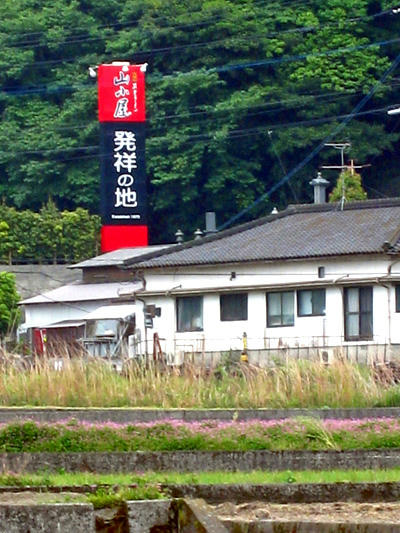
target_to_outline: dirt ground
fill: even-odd
[[[344,502],[299,504],[272,504],[256,501],[237,505],[229,502],[211,506],[220,519],[249,520],[265,520],[321,522],[371,523],[382,522],[400,524],[400,503],[364,503]]]

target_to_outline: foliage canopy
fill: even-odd
[[[365,200],[367,197],[367,193],[363,188],[360,174],[350,170],[342,171],[339,176],[335,187],[332,191],[329,197],[329,202],[336,202],[341,200],[342,198],[347,202]]]
[[[265,193],[309,154],[379,80],[398,53],[399,21],[387,0],[306,0],[300,3],[295,0],[124,0],[4,0],[0,5],[0,193],[11,206],[39,210],[50,194],[60,211],[82,207],[98,213],[99,155],[95,84],[87,78],[87,66],[123,59],[136,63],[148,62],[147,91],[148,126],[147,133],[147,166],[149,182],[150,228],[153,242],[171,241],[178,226],[190,237],[197,226],[203,227],[204,211],[214,210],[221,225]],[[349,122],[342,135],[351,142],[351,158],[374,163],[366,172],[364,184],[382,194],[397,194],[399,122],[386,116],[386,109],[399,95],[399,82],[393,75],[382,85],[364,109]],[[250,210],[246,217],[253,218],[289,203],[311,201],[312,192],[307,184],[322,162],[336,163],[338,154],[328,147],[287,183]],[[337,179],[333,172],[328,178]]]
[[[12,273],[4,272],[0,272],[0,336],[2,337],[16,327],[18,322],[19,314],[18,304],[19,296],[16,288],[15,277]]]

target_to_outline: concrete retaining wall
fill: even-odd
[[[279,409],[202,409],[195,410],[187,409],[129,409],[111,408],[107,409],[95,408],[24,408],[0,407],[0,422],[4,423],[13,421],[30,419],[35,421],[50,422],[64,421],[71,418],[82,421],[95,422],[103,422],[110,421],[118,423],[144,422],[160,420],[180,420],[188,422],[202,420],[237,420],[241,421],[250,420],[270,420],[299,417],[313,417],[321,419],[351,419],[374,418],[400,418],[400,407],[386,408],[341,408],[311,409],[307,408]]]
[[[165,485],[171,496],[177,498],[203,499],[209,503],[217,503],[227,501],[237,504],[254,501],[265,501],[271,503],[285,504],[290,503],[326,503],[338,501],[367,503],[384,502],[396,502],[400,500],[400,483],[320,483],[304,484],[294,483],[292,484],[270,484],[256,485],[252,484],[178,485]]]
[[[4,504],[0,504],[0,531],[10,533],[89,533],[95,531],[94,513],[92,504],[42,504],[36,505]]]
[[[127,501],[121,509],[106,509],[94,512],[92,505],[76,503],[72,504],[0,504],[0,531],[10,533],[93,533],[97,532],[108,533],[149,533],[156,531],[160,533],[171,533],[177,530],[187,533],[223,533],[227,532],[236,533],[374,533],[400,533],[400,524],[366,522],[362,523],[336,522],[318,522],[271,520],[248,521],[228,518],[221,521],[199,500],[143,500],[143,501]],[[99,516],[108,517],[110,520],[98,520]],[[118,514],[123,520],[115,521]]]
[[[270,503],[326,503],[339,501],[367,503],[386,502],[400,502],[400,482],[374,483],[342,483],[321,483],[301,484],[297,483],[257,484],[215,484],[211,485],[201,484],[163,484],[162,487],[171,497],[178,498],[203,499],[209,503],[217,503],[227,501],[237,504],[254,501],[266,501]],[[23,488],[24,492],[38,493],[72,493],[87,494],[97,492],[99,488],[107,491],[113,488],[108,485],[95,485],[71,486],[32,486]],[[21,493],[21,487],[0,487],[0,495],[4,493]],[[157,500],[158,503],[166,500]]]
[[[18,293],[20,294],[22,299],[30,298],[39,294],[59,287],[65,284],[74,282],[81,279],[81,274],[79,270],[68,269],[67,265],[8,265],[0,264],[0,271],[5,271],[15,274]]]
[[[166,452],[125,452],[99,453],[95,452],[81,453],[8,453],[0,454],[0,472],[12,472],[16,473],[46,471],[54,472],[63,469],[68,472],[80,472],[85,471],[101,473],[159,471],[193,472],[200,471],[245,471],[260,470],[279,471],[292,470],[367,469],[380,469],[400,467],[400,448],[390,450],[354,450],[341,452],[331,451],[286,451],[274,452],[262,450],[246,452],[210,452],[188,451]]]

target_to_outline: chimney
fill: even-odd
[[[329,181],[323,178],[322,177],[321,172],[317,172],[317,177],[313,179],[310,183],[314,188],[314,204],[322,204],[326,203],[326,189],[329,185]]]
[[[206,212],[205,216],[205,220],[206,224],[205,233],[206,235],[217,232],[216,225],[216,216],[215,212]]]

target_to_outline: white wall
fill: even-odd
[[[152,335],[157,332],[161,340],[162,347],[169,353],[180,351],[195,352],[241,350],[243,346],[243,331],[247,334],[249,349],[273,348],[281,344],[306,346],[311,345],[339,345],[344,343],[343,294],[343,283],[355,285],[366,282],[373,286],[373,310],[374,336],[373,343],[400,343],[400,313],[395,313],[395,291],[393,283],[387,281],[388,267],[394,262],[381,256],[357,256],[344,258],[336,258],[305,261],[286,261],[270,263],[199,267],[193,267],[172,271],[145,271],[146,290],[139,295],[144,300],[161,308],[161,316],[153,319],[153,328],[147,331],[148,351],[152,352]],[[294,326],[268,328],[266,313],[266,292],[273,290],[297,290],[309,282],[326,288],[326,316],[298,317],[296,301],[294,307],[295,313]],[[43,325],[69,319],[80,319],[103,303],[102,301],[61,303],[26,305],[26,325]],[[193,294],[203,295],[203,332],[176,332],[176,297]],[[231,290],[248,293],[248,319],[244,321],[224,322],[220,320],[219,294]],[[400,276],[400,261],[393,264],[391,274]],[[325,278],[318,279],[318,266],[325,266]]]
[[[22,325],[27,328],[34,327],[41,327],[65,320],[78,320],[82,319],[90,312],[101,306],[105,302],[99,301],[84,301],[86,302],[55,303],[28,305],[25,306],[25,323]]]
[[[314,261],[286,261],[281,263],[199,268],[187,268],[171,273],[145,273],[148,291],[166,291],[166,295],[148,299],[162,308],[162,318],[154,320],[154,329],[164,341],[165,350],[172,352],[180,349],[186,351],[214,351],[241,350],[243,345],[243,332],[247,333],[249,349],[273,348],[279,345],[301,346],[355,344],[344,340],[343,283],[356,286],[369,280],[368,285],[373,285],[373,339],[365,343],[400,343],[400,313],[395,313],[395,292],[394,285],[381,278],[387,276],[391,261],[381,257],[361,256],[346,258],[336,258]],[[295,314],[294,325],[289,327],[267,327],[266,304],[266,293],[278,287],[282,290],[295,290]],[[181,295],[189,295],[192,288],[198,295],[203,294],[203,332],[176,332],[176,320],[175,297]],[[305,283],[320,283],[326,290],[326,316],[297,317],[296,291]],[[220,320],[219,294],[230,289],[248,292],[248,321],[224,322]],[[325,266],[325,278],[318,279],[318,266]],[[400,265],[395,265],[392,274],[400,273]],[[232,279],[231,272],[237,275]],[[391,299],[388,303],[388,290]]]

